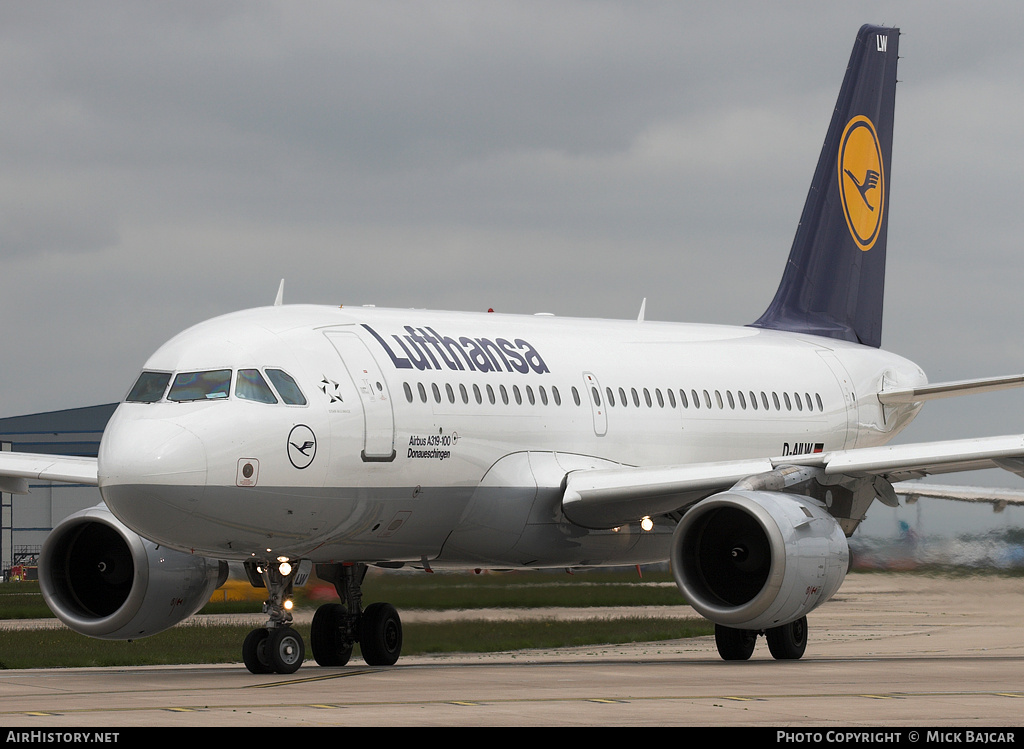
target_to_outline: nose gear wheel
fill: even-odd
[[[285,604],[290,599],[295,576],[298,566],[293,564],[287,575],[283,573],[281,563],[263,561],[246,563],[246,570],[251,582],[259,582],[269,591],[263,609],[269,616],[267,624],[263,627],[252,630],[244,640],[242,649],[243,661],[250,672],[256,674],[277,673],[292,674],[301,666],[305,656],[305,645],[301,634],[292,628],[292,614]]]

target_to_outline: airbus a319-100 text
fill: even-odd
[[[0,481],[5,491],[24,492],[32,479],[96,483],[104,503],[63,520],[47,538],[40,560],[41,587],[47,603],[68,626],[90,637],[130,639],[155,634],[192,614],[207,601],[231,561],[243,564],[254,586],[266,588],[268,620],[242,643],[243,661],[252,672],[292,673],[303,663],[306,645],[293,626],[288,599],[312,568],[336,587],[340,599],[315,611],[309,646],[319,665],[344,666],[357,643],[367,664],[394,664],[402,651],[401,616],[387,602],[363,606],[361,585],[368,566],[442,568],[553,568],[669,562],[684,600],[715,624],[718,650],[725,659],[748,659],[762,633],[776,659],[799,659],[806,649],[807,614],[837,592],[848,570],[848,538],[873,502],[896,503],[893,483],[939,473],[994,467],[1022,473],[1024,435],[886,446],[931,398],[1021,385],[1019,376],[930,385],[918,365],[880,348],[897,55],[899,30],[865,25],[859,32],[780,286],[762,317],[741,327],[626,321],[280,304],[218,317],[182,332],[154,353],[106,428],[96,460],[11,453],[0,454]]]

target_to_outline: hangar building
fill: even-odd
[[[98,488],[86,485],[73,485],[49,482],[30,482],[30,495],[0,494],[0,575],[6,580],[12,568],[34,568],[43,542],[54,526],[73,513],[99,504],[101,500]],[[95,457],[106,425],[118,404],[103,405],[6,418],[0,418],[0,449],[8,451]]]

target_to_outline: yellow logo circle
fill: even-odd
[[[852,237],[862,251],[870,250],[877,239],[885,203],[885,177],[879,140],[873,123],[866,116],[857,116],[850,120],[844,131],[840,142],[838,158],[838,174],[840,197],[847,225]]]

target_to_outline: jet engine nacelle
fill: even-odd
[[[837,521],[817,502],[804,496],[762,491],[729,491],[705,499],[686,512],[675,531],[670,558],[676,583],[692,607],[712,622],[736,629],[764,630],[797,620],[828,599],[838,590],[848,570],[849,546]]]
[[[76,632],[99,639],[122,640],[149,636],[168,629],[198,611],[227,577],[227,563],[163,548],[139,536],[116,519],[105,506],[99,505],[69,516],[54,528],[43,545],[39,561],[40,587],[46,603],[58,618]]]

